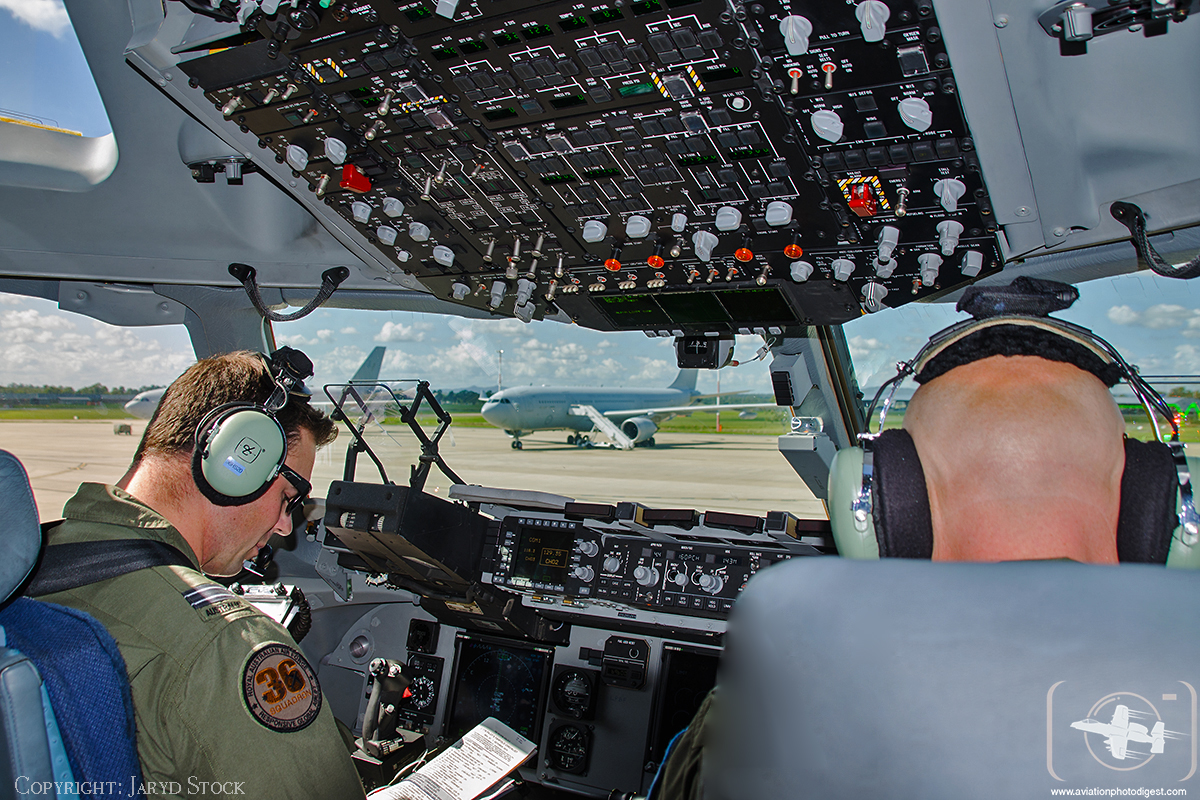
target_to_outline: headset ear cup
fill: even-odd
[[[198,488],[207,499],[219,506],[235,506],[248,504],[262,496],[276,476],[287,455],[286,435],[278,421],[260,407],[242,403],[216,409],[198,427],[192,462],[192,474]]]
[[[862,486],[864,450],[858,446],[840,449],[835,455],[831,465],[829,481],[829,512],[832,534],[839,553],[843,557],[861,560],[878,560],[880,556],[873,516],[868,518],[864,530],[857,527],[852,507]]]

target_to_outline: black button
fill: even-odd
[[[515,87],[516,83],[513,77],[509,74],[505,72],[495,72],[494,77],[497,85],[506,89],[511,89]]]
[[[595,141],[592,135],[589,131],[576,131],[571,134],[572,139],[576,145],[583,146],[594,144]]]
[[[701,153],[707,150],[708,142],[706,136],[688,136],[686,142],[687,150],[692,153]]]
[[[653,120],[647,120],[642,122],[641,127],[646,135],[661,135],[664,131],[663,127],[660,122]]]
[[[771,176],[777,178],[781,178],[790,176],[790,168],[787,162],[777,161],[778,162],[773,162],[768,166],[768,170]]]
[[[713,126],[725,126],[731,124],[731,115],[726,109],[714,109],[709,112],[709,118]]]
[[[560,73],[564,75],[573,76],[579,74],[579,67],[571,58],[561,58],[556,63],[557,68]]]
[[[672,139],[667,142],[666,147],[668,151],[674,155],[683,155],[687,150],[686,144],[683,140],[677,139]]]
[[[454,77],[453,82],[457,88],[465,92],[477,88],[476,85],[469,76],[464,75],[461,75]]]
[[[762,199],[767,196],[768,190],[767,186],[760,184],[751,184],[748,188],[748,192],[752,198],[757,200]]]
[[[600,64],[600,65],[589,67],[589,73],[595,77],[602,77],[611,74],[610,68],[604,64]]]
[[[513,65],[513,71],[517,77],[523,80],[527,80],[535,77],[536,73],[532,65],[526,62],[518,62]]]
[[[640,151],[631,151],[626,153],[624,157],[626,162],[635,167],[640,167],[645,165],[645,159]]]
[[[912,145],[912,154],[915,161],[931,161],[936,159],[936,155],[933,144],[929,142],[917,142]]]
[[[725,170],[720,170],[718,174],[718,178],[721,183],[727,185],[732,185],[738,183],[740,179],[740,174],[736,171],[727,169]]]
[[[640,194],[641,186],[636,180],[628,180],[622,181],[621,186],[623,192],[628,195]]]
[[[822,164],[827,170],[834,171],[841,171],[845,169],[845,165],[841,153],[825,153],[822,157]]]
[[[867,121],[863,126],[865,138],[875,139],[887,136],[886,126],[882,122],[876,121]]]
[[[655,171],[658,182],[663,183],[671,182],[677,179],[677,174],[673,168],[669,167],[661,167]]]
[[[623,144],[627,147],[635,147],[641,145],[641,137],[634,131],[629,130],[621,132],[620,137]]]
[[[843,156],[847,168],[852,169],[864,169],[867,165],[867,161],[865,153],[860,150],[849,150],[844,153]]]
[[[383,56],[379,54],[371,54],[364,59],[367,66],[372,70],[378,72],[387,71],[391,66]]]
[[[569,158],[572,164],[578,169],[582,170],[587,169],[591,166],[587,153],[574,153]]]
[[[625,56],[628,61],[637,64],[644,63],[647,59],[647,54],[644,48],[640,45],[635,44],[625,48]]]
[[[935,145],[938,158],[945,159],[957,158],[960,153],[956,140],[951,139],[938,140]]]
[[[710,174],[706,171],[701,171],[693,174],[698,184],[702,187],[709,187],[713,185],[713,180]]]
[[[866,157],[869,164],[873,166],[881,166],[888,164],[888,157],[886,149],[881,147],[875,147],[866,149]]]
[[[527,140],[527,147],[531,153],[539,154],[547,152],[551,149],[545,139],[539,138],[532,138]]]
[[[899,143],[888,147],[888,155],[892,163],[901,164],[910,162],[912,158],[908,145],[904,143]]]
[[[744,129],[738,132],[739,139],[743,145],[752,146],[759,144],[761,141],[761,137],[756,129],[750,128],[752,129]]]
[[[696,35],[691,29],[683,27],[671,29],[670,34],[671,38],[676,46],[680,49],[696,46],[698,42]]]
[[[648,37],[648,41],[652,49],[657,53],[662,53],[676,49],[669,36],[660,33],[658,34],[653,34]]]
[[[731,149],[736,147],[739,145],[737,134],[732,132],[726,132],[720,134],[718,137],[718,143],[722,148]]]
[[[719,48],[723,43],[720,35],[715,31],[710,29],[702,31],[699,36],[699,41],[702,46],[711,50]]]
[[[665,163],[666,159],[662,152],[653,148],[647,148],[642,152],[648,164],[660,165]]]
[[[546,76],[556,74],[557,69],[553,60],[549,58],[538,58],[533,61],[532,65],[539,75]]]
[[[589,88],[588,93],[593,102],[600,103],[604,103],[610,101],[612,97],[611,93],[603,85],[599,85]]]
[[[683,122],[677,117],[666,117],[662,119],[662,124],[665,130],[669,133],[677,133],[683,131]]]
[[[771,196],[782,196],[790,193],[791,189],[787,184],[780,182],[772,182],[768,184],[768,191]]]
[[[525,84],[527,88],[536,90],[544,88],[546,86],[546,82],[543,78],[537,77],[526,79]]]
[[[857,96],[853,99],[858,110],[862,112],[872,111],[877,109],[877,104],[873,95],[868,94]]]
[[[585,48],[578,51],[579,58],[586,67],[593,67],[601,64],[603,60],[597,51],[593,48]]]
[[[520,103],[523,110],[530,115],[536,115],[544,113],[544,109],[537,100],[527,100]]]
[[[643,169],[637,171],[636,174],[639,180],[643,184],[652,184],[657,182],[655,171],[651,169]]]

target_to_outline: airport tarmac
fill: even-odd
[[[592,502],[636,501],[652,507],[710,509],[762,515],[769,510],[789,511],[801,517],[825,518],[823,504],[812,496],[778,451],[776,436],[657,433],[657,447],[622,451],[603,448],[580,448],[566,443],[567,432],[543,433],[523,438],[524,450],[512,450],[508,437],[498,430],[482,428],[451,429],[442,439],[440,451],[447,463],[465,482],[487,486],[548,492]],[[19,456],[28,471],[42,520],[61,518],[62,507],[83,481],[114,482],[124,474],[146,423],[140,420],[127,420],[133,435],[116,435],[112,421],[0,421],[0,447]],[[372,436],[392,482],[408,484],[409,468],[419,451],[416,440],[402,428],[388,429],[386,442]],[[348,434],[343,429],[337,442],[318,453],[314,477],[315,494],[324,494],[330,481],[342,478]],[[357,480],[377,483],[381,478],[366,455],[358,459]],[[425,488],[444,497],[451,481],[433,469]]]

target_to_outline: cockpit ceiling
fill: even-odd
[[[67,7],[112,124],[112,136],[92,139],[0,123],[0,275],[12,279],[160,286],[238,287],[228,264],[250,263],[276,303],[302,305],[330,267],[350,266],[340,303],[572,321],[594,328],[662,332],[741,331],[841,322],[907,302],[946,298],[972,282],[1021,272],[1078,281],[1137,269],[1127,230],[1107,213],[1117,199],[1142,207],[1163,256],[1184,261],[1197,251],[1200,216],[1200,96],[1170,78],[1200,73],[1200,24],[1189,19],[1192,2],[1175,0],[1166,21],[1136,23],[1137,1],[1121,19],[1101,9],[1092,39],[1065,43],[1043,5],[1020,0],[973,3],[894,0],[856,16],[856,7],[764,2],[748,6],[668,0],[578,8],[570,3],[446,2],[281,3],[272,15],[248,2],[246,25],[199,15],[177,0],[73,0]]]

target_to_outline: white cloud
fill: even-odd
[[[1119,325],[1133,325],[1155,330],[1165,330],[1183,328],[1195,329],[1200,328],[1200,309],[1191,309],[1175,304],[1155,304],[1138,313],[1128,305],[1112,306],[1107,313],[1108,320]]]
[[[276,344],[281,346],[285,345],[297,348],[315,343],[315,340],[311,341],[305,338],[302,334],[286,335],[280,335],[278,333],[275,337]]]
[[[382,343],[397,342],[419,342],[425,340],[425,332],[416,330],[415,326],[386,321],[378,334],[374,337],[374,341]]]
[[[61,38],[70,26],[70,21],[64,5],[61,0],[0,0],[0,8],[9,11],[14,18],[36,30],[47,32],[57,38]]]
[[[353,327],[345,327],[339,330],[339,332],[342,335],[350,336],[353,335],[357,335],[358,331]]]
[[[333,341],[335,335],[333,330],[327,329],[323,329],[316,332],[316,337],[318,341],[325,343],[329,343]]]
[[[1176,346],[1174,354],[1174,366],[1177,371],[1183,373],[1193,373],[1200,372],[1200,347],[1192,344],[1184,344]]]

